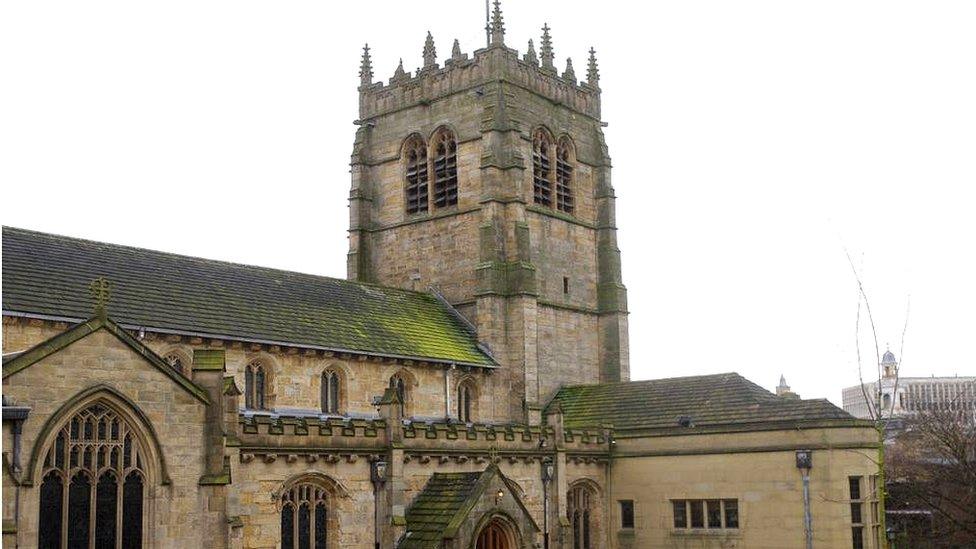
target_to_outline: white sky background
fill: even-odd
[[[685,1],[619,2],[505,0],[506,42],[522,52],[546,20],[551,25],[559,68],[572,55],[577,76],[585,78],[587,49],[597,47],[618,211],[625,282],[629,288],[632,375],[634,379],[736,371],[772,390],[782,372],[800,395],[840,401],[840,388],[857,382],[854,347],[855,285],[843,251],[848,247],[864,273],[882,340],[897,348],[909,293],[911,306],[903,375],[976,375],[976,215],[976,2],[964,1]],[[3,224],[162,250],[342,277],[345,273],[348,167],[357,116],[358,68],[363,41],[371,44],[376,80],[390,78],[401,55],[408,71],[420,65],[425,32],[431,29],[442,61],[456,36],[466,53],[484,45],[483,4],[476,0],[421,4],[415,2],[207,1],[157,2],[8,1],[0,4],[0,175]]]

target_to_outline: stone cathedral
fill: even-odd
[[[455,40],[449,59],[438,58],[429,32],[415,75],[399,66],[388,82],[375,82],[368,47],[362,57],[358,124],[352,153],[347,280],[216,261],[5,227],[2,239],[3,376],[3,546],[11,548],[380,548],[529,549],[796,547],[880,547],[874,429],[827,402],[771,393],[734,373],[630,382],[626,293],[617,241],[610,159],[602,130],[600,77],[593,49],[582,81],[570,61],[558,71],[549,27],[523,54],[507,45],[502,12],[496,0],[485,47],[466,55]]]

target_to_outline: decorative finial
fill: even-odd
[[[504,45],[504,28],[502,15],[500,7],[500,0],[495,0],[492,15],[490,27],[491,27],[491,45]]]
[[[538,66],[539,62],[537,57],[532,39],[529,39],[528,42],[527,50],[523,58],[524,61],[533,65]]]
[[[454,39],[452,50],[452,60],[458,60],[462,59],[463,55],[460,47],[458,39]]]
[[[89,286],[89,290],[94,302],[94,310],[97,316],[104,318],[107,316],[107,306],[110,299],[111,291],[111,282],[104,277],[99,277],[91,282]]]
[[[367,42],[364,47],[360,70],[361,85],[366,86],[372,84],[373,73],[371,63],[371,58],[369,52],[370,50]]]
[[[590,56],[589,57],[587,73],[587,83],[593,87],[599,87],[599,73],[595,50],[592,46],[589,51]]]
[[[404,71],[402,58],[400,58],[399,63],[391,80],[391,83],[410,78],[410,75]]]
[[[553,63],[554,57],[550,33],[549,34],[550,29],[547,23],[542,28],[543,32],[540,51],[542,68],[554,72],[556,71],[555,67]]]
[[[574,83],[576,83],[576,78],[571,58],[567,58],[567,63],[566,68],[562,76],[564,79],[572,81]]]
[[[437,68],[436,55],[436,51],[432,34],[428,31],[423,50],[424,69]]]

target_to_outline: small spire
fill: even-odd
[[[554,57],[550,33],[549,34],[550,29],[547,23],[542,28],[543,32],[540,51],[541,55],[541,62],[542,68],[555,72],[555,67],[553,63]]]
[[[363,53],[360,70],[361,85],[366,86],[372,84],[373,74],[368,44],[366,44],[363,49]]]
[[[599,87],[599,73],[595,50],[592,46],[589,51],[590,57],[589,55],[587,74],[587,83],[593,87]]]
[[[567,63],[566,68],[562,76],[564,79],[569,80],[575,83],[576,82],[576,78],[571,58],[567,58]]]
[[[410,74],[405,72],[403,65],[402,57],[399,61],[398,66],[391,80],[391,83],[397,82],[401,80],[410,79]]]
[[[428,30],[423,51],[424,69],[437,68],[436,55],[436,50],[432,34]]]
[[[460,60],[463,56],[459,43],[459,39],[454,39],[452,50],[452,60]]]
[[[500,7],[500,0],[495,0],[492,14],[490,27],[491,39],[491,45],[504,45],[504,28],[502,15]]]
[[[528,42],[527,50],[523,58],[525,62],[529,63],[533,65],[538,66],[539,62],[537,57],[532,39],[529,39]]]

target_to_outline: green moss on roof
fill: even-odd
[[[552,413],[557,403],[563,414],[564,426],[568,428],[585,428],[611,424],[618,433],[637,430],[673,429],[678,427],[678,417],[688,416],[696,427],[833,420],[853,420],[852,416],[823,399],[801,400],[779,397],[735,373],[722,374],[615,383],[562,387],[547,407],[546,413]]]
[[[480,366],[494,366],[494,361],[479,347],[475,337],[453,309],[439,301],[434,295],[294,272],[229,263],[3,227],[3,309],[5,313],[84,319],[92,314],[88,283],[103,275],[113,283],[109,314],[122,325],[206,336],[423,359]]]

